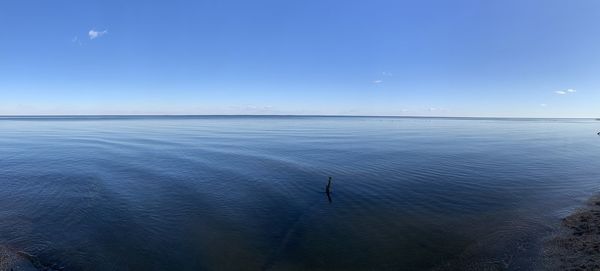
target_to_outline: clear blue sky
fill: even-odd
[[[600,0],[415,0],[411,1],[393,0],[297,0],[132,1],[114,0],[17,0],[0,2],[0,114],[323,114],[558,117],[600,117]]]

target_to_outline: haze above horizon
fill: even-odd
[[[485,1],[463,0],[394,1],[390,0],[360,1],[280,1],[270,0],[248,1],[115,1],[22,0],[0,2],[0,115],[366,115],[462,117],[537,117],[600,118],[600,52],[600,26],[597,22],[600,6],[598,1],[527,0]]]

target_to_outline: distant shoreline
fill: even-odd
[[[488,117],[452,116],[414,116],[392,115],[297,115],[291,114],[289,115],[283,114],[210,114],[202,115],[204,114],[115,114],[113,115],[109,114],[105,115],[95,114],[84,114],[80,115],[0,115],[0,119],[72,119],[76,118],[87,119],[112,118],[116,119],[129,118],[217,118],[221,117],[226,118],[236,117],[243,118],[327,118],[386,118],[409,119],[447,119],[470,120],[595,120],[600,121],[600,118],[592,117],[579,117],[575,118],[563,117]]]

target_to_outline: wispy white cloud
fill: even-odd
[[[574,89],[569,89],[565,90],[560,90],[553,92],[560,95],[564,95],[573,93],[578,92]]]
[[[272,114],[280,112],[278,111],[277,111],[275,107],[269,105],[265,106],[261,106],[248,104],[246,105],[230,106],[230,111],[232,111],[228,113],[239,114]]]
[[[82,45],[82,41],[80,40],[78,36],[76,36],[72,38],[71,41],[73,43],[77,44],[81,46]]]
[[[92,40],[103,36],[108,33],[108,30],[98,31],[91,29],[88,33],[89,39]]]
[[[547,104],[543,103],[539,105],[542,107],[547,107]]]
[[[391,72],[387,72],[385,72],[387,71],[381,72],[381,75],[377,77],[391,77],[393,76]],[[384,82],[382,79],[376,79],[378,80],[373,80],[372,83],[375,84],[380,84]]]

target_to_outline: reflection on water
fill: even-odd
[[[61,266],[70,270],[427,270],[500,268],[516,270],[536,268],[539,262],[541,240],[558,226],[558,220],[600,188],[600,141],[595,134],[600,126],[595,120],[433,119],[421,118],[307,117],[187,117],[0,118],[0,245],[32,254],[46,266]],[[328,176],[334,176],[333,193],[324,192]]]

